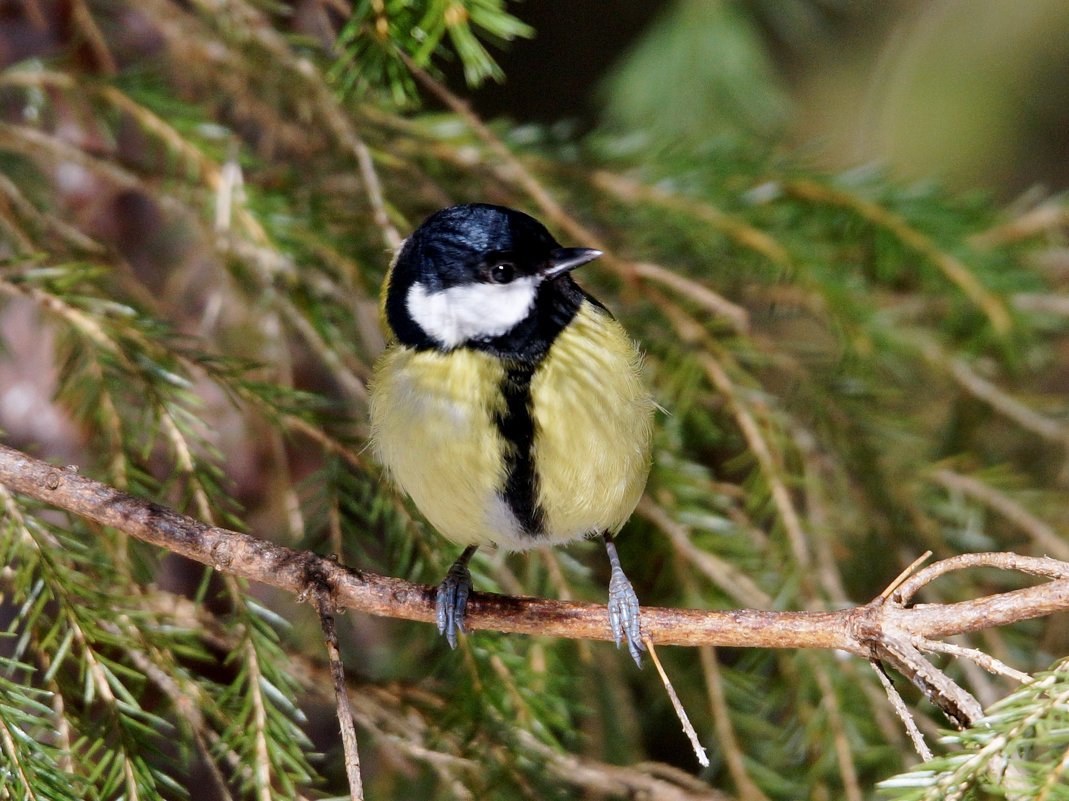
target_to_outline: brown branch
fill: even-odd
[[[894,640],[897,635],[928,639],[992,627],[1069,610],[1069,564],[1050,559],[1032,559],[1011,554],[973,554],[934,564],[911,578],[889,598],[878,598],[863,606],[830,612],[774,612],[755,610],[721,611],[643,607],[643,629],[659,645],[840,649],[868,659],[892,655],[891,663],[900,670],[903,650]],[[79,475],[76,469],[56,467],[0,444],[0,482],[15,491],[234,575],[299,594],[330,586],[336,606],[389,617],[429,622],[434,618],[434,588],[347,567],[328,558],[282,546],[249,535],[212,526]],[[605,605],[475,593],[468,606],[468,628],[576,639],[607,640],[611,638]],[[905,598],[928,581],[952,569],[982,565],[1041,575],[1053,579],[1041,585],[958,603],[905,606]]]

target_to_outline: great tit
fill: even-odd
[[[641,665],[642,643],[637,595],[622,569],[613,538],[634,511],[649,474],[654,401],[640,377],[638,349],[607,309],[575,283],[570,271],[603,255],[596,249],[562,247],[539,221],[521,212],[492,204],[467,204],[443,209],[430,216],[402,243],[385,280],[381,299],[390,342],[375,368],[370,390],[371,436],[375,455],[431,524],[446,538],[465,548],[437,589],[437,628],[455,648],[458,630],[464,631],[465,608],[472,584],[468,563],[479,546],[493,544],[513,552],[600,535],[610,560],[609,621],[617,646],[625,637],[632,657]]]

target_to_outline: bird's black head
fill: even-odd
[[[568,275],[569,271],[601,255],[596,249],[562,248],[541,223],[524,213],[504,207],[485,204],[466,204],[443,209],[430,216],[404,243],[391,270],[385,305],[388,323],[399,341],[414,348],[448,350],[466,346],[520,359],[540,358],[556,335],[572,319],[584,296]]]

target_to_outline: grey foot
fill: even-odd
[[[621,645],[622,640],[626,637],[629,652],[638,666],[642,667],[641,652],[646,650],[641,633],[638,598],[630,582],[620,568],[614,566],[611,571],[609,586],[609,596],[608,609],[610,626],[617,648]]]
[[[465,632],[464,624],[467,600],[472,588],[472,578],[466,561],[462,558],[452,565],[446,576],[437,589],[436,606],[436,617],[439,633],[444,634],[451,648],[457,648],[457,631]]]

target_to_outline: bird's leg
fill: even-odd
[[[642,641],[639,613],[639,602],[631,583],[624,574],[614,542],[608,533],[602,533],[611,567],[608,608],[609,620],[612,633],[618,648],[625,636],[629,651],[638,666],[642,667],[641,652],[646,649]]]
[[[457,647],[457,631],[464,632],[465,611],[469,594],[472,590],[472,579],[468,565],[478,546],[473,545],[467,547],[449,569],[445,578],[438,587],[436,599],[436,616],[439,633],[444,634],[452,649]]]

